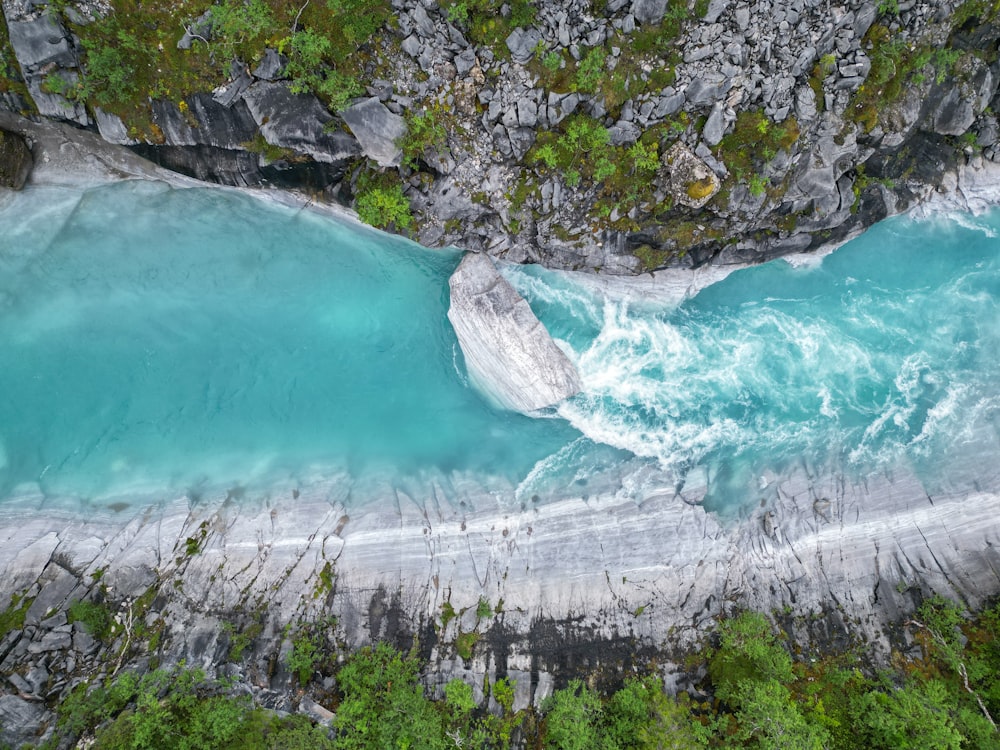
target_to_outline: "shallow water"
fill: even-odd
[[[760,477],[798,463],[861,474],[904,463],[933,483],[942,466],[985,428],[993,450],[1000,404],[1000,314],[1000,215],[887,221],[821,261],[797,269],[782,261],[740,271],[681,305],[604,292],[574,276],[526,266],[503,269],[580,367],[585,391],[548,414],[532,417],[499,411],[467,384],[461,355],[447,320],[447,278],[460,259],[457,251],[432,251],[306,211],[276,206],[233,191],[176,189],[135,181],[78,193],[49,187],[3,198],[0,208],[0,498],[31,492],[74,500],[194,492],[234,485],[261,487],[330,474],[404,482],[426,475],[472,477],[487,492],[547,497],[560,492],[585,493],[623,469],[661,484],[682,484],[693,467],[709,468],[709,502],[718,509],[748,501]]]

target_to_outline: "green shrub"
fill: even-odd
[[[343,695],[333,723],[338,733],[337,748],[345,750],[384,750],[388,748],[420,748],[436,750],[455,746],[446,736],[442,715],[424,694],[418,679],[419,664],[415,658],[404,656],[387,644],[381,643],[374,648],[365,648],[351,657],[338,674],[338,685]]]
[[[286,659],[286,664],[291,672],[295,674],[300,684],[304,686],[309,682],[317,666],[322,659],[322,654],[316,637],[308,633],[304,632],[297,635],[292,642],[292,648]]]
[[[106,605],[88,601],[78,600],[71,603],[68,612],[68,623],[80,622],[88,633],[99,640],[105,640],[112,634],[113,624],[112,616]]]
[[[600,698],[594,691],[579,680],[572,680],[564,689],[558,690],[545,701],[542,708],[546,715],[544,729],[544,747],[550,750],[590,750],[604,746],[600,728],[602,708]]]
[[[476,610],[476,614],[479,619],[485,619],[493,616],[493,609],[488,600],[484,597],[480,597]]]
[[[575,91],[586,93],[595,93],[600,85],[604,75],[607,52],[603,47],[595,47],[588,50],[579,64],[571,88]]]
[[[436,109],[425,109],[420,111],[408,110],[405,115],[407,130],[405,135],[396,144],[402,149],[404,162],[411,168],[416,169],[420,161],[428,150],[444,150],[447,146],[447,132],[442,117]]]
[[[23,629],[26,613],[35,599],[32,597],[25,597],[23,595],[13,595],[10,605],[0,613],[0,640],[10,632]]]
[[[697,734],[693,720],[687,708],[678,704],[676,700],[665,694],[657,678],[650,676],[643,678],[629,677],[624,684],[609,700],[604,710],[605,740],[607,746],[624,750],[694,750],[706,747],[705,741]]]
[[[399,230],[407,230],[413,223],[409,201],[403,192],[403,188],[396,173],[386,173],[359,178],[355,200],[355,209],[363,222],[381,229],[395,228]]]
[[[750,612],[743,612],[737,616],[720,622],[718,631],[720,644],[709,661],[708,670],[717,695],[723,700],[737,700],[740,694],[739,690],[748,682],[774,680],[783,683],[791,682],[793,678],[791,658],[772,633],[770,624],[762,614]]]

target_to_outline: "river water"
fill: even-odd
[[[553,410],[529,416],[498,410],[468,383],[460,350],[447,320],[448,277],[460,259],[459,251],[427,249],[313,212],[280,206],[232,190],[171,188],[158,183],[130,182],[86,190],[42,186],[0,198],[0,501],[36,496],[75,504],[199,494],[231,486],[258,489],[338,475],[348,481],[467,477],[502,501],[530,496],[534,502],[605,486],[642,495],[644,484],[708,483],[706,504],[719,511],[752,503],[756,485],[793,464],[860,475],[904,464],[932,486],[974,441],[978,460],[995,460],[1000,409],[1000,214],[888,220],[831,254],[796,266],[780,261],[740,271],[682,303],[619,285],[604,288],[587,278],[528,266],[502,268],[582,372],[584,392]]]

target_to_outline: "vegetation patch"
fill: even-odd
[[[456,639],[455,643],[456,651],[461,658],[467,660],[472,658],[474,648],[480,637],[479,632],[471,631],[473,632],[460,633]]]
[[[105,604],[82,600],[71,602],[68,612],[68,623],[80,622],[88,633],[98,640],[106,640],[114,633],[114,621],[110,611]]]
[[[34,600],[34,597],[27,597],[22,594],[15,594],[12,598],[10,605],[0,613],[0,640],[10,632],[18,631],[23,628],[26,614]]]
[[[409,201],[403,191],[403,185],[397,171],[383,172],[363,171],[358,177],[355,199],[355,209],[363,222],[381,229],[394,229],[401,232],[409,229],[414,223]]]

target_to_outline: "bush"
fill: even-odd
[[[719,626],[720,645],[709,661],[708,670],[717,695],[723,700],[739,705],[740,689],[745,683],[775,680],[782,684],[793,681],[792,662],[790,656],[777,641],[766,618],[759,613],[745,612],[736,617],[722,621]]]
[[[563,689],[556,691],[545,703],[542,709],[546,712],[544,736],[544,747],[551,750],[590,750],[604,746],[600,729],[601,713],[601,702],[599,696],[579,680],[573,680]]]
[[[287,656],[286,663],[288,667],[296,676],[300,684],[304,686],[309,682],[322,656],[315,637],[307,633],[301,633],[292,640],[292,649]]]
[[[359,180],[355,203],[355,209],[363,222],[380,229],[395,228],[399,230],[406,230],[414,223],[408,198],[404,195],[402,186],[397,177],[390,173]]]
[[[337,747],[349,750],[379,750],[408,747],[435,750],[454,745],[446,739],[442,716],[425,696],[418,680],[419,665],[415,658],[404,656],[387,644],[381,643],[374,648],[365,648],[352,657],[338,673],[338,683],[343,697],[334,719],[334,726],[338,732]]]
[[[99,640],[105,640],[112,634],[113,621],[110,613],[106,605],[88,601],[78,601],[71,603],[68,613],[68,623],[80,622],[88,633]]]

